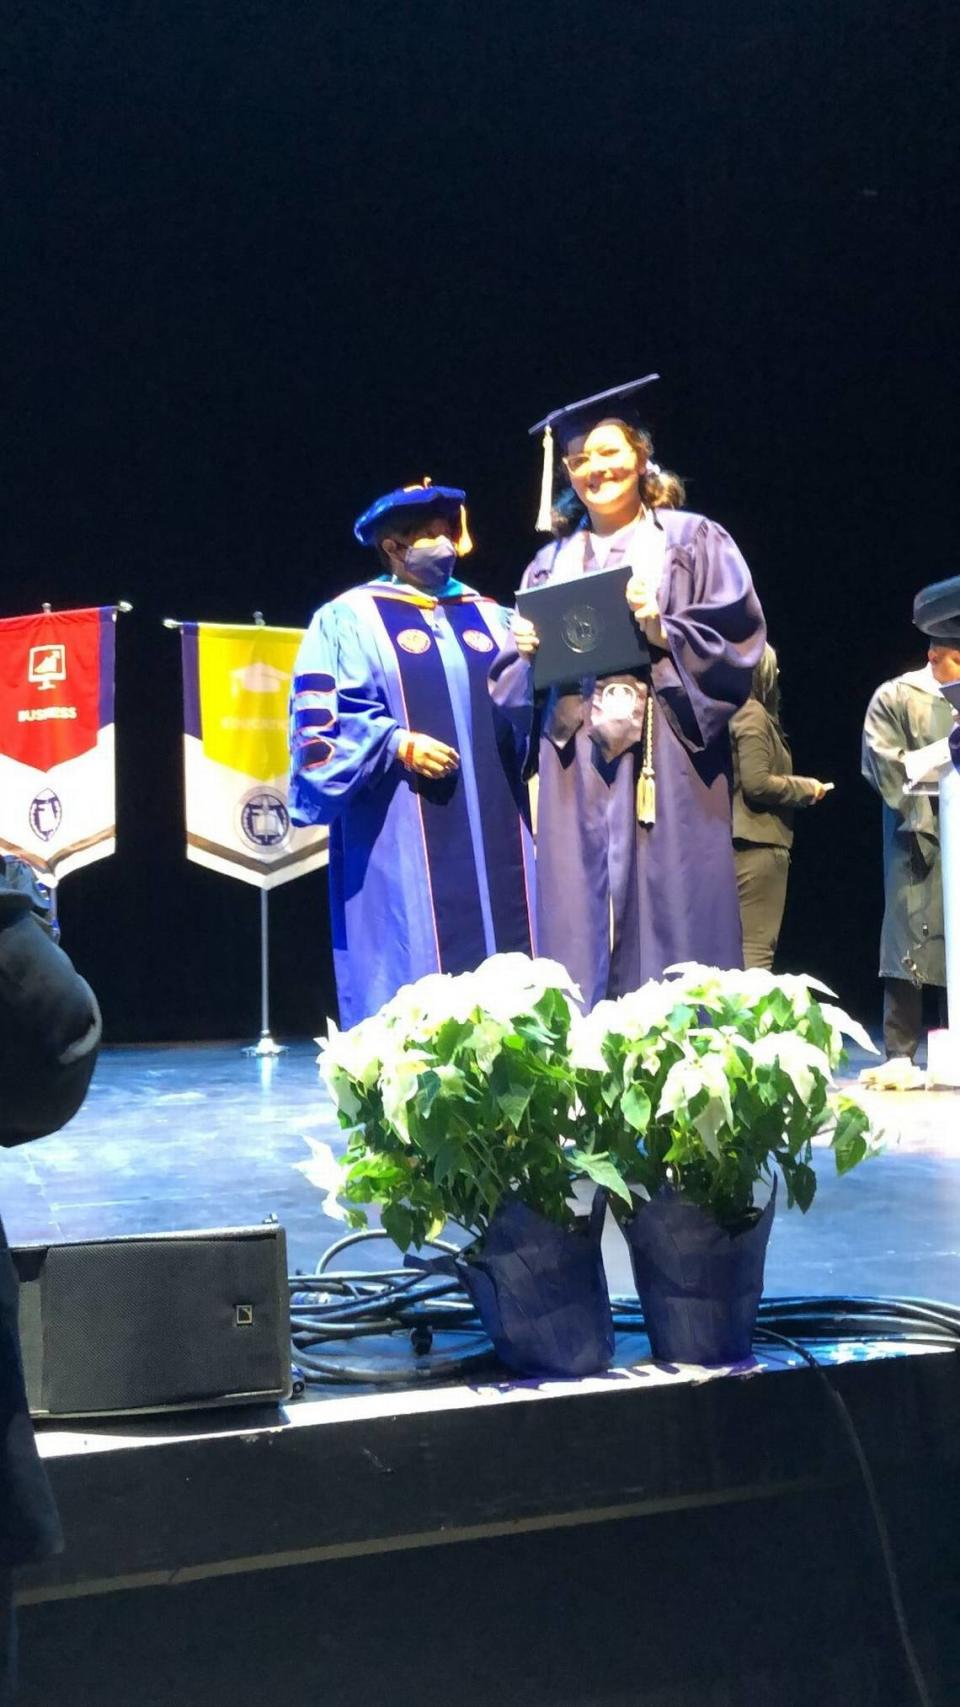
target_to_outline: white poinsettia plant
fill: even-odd
[[[474,974],[428,976],[402,989],[379,1012],[344,1033],[332,1026],[321,1044],[320,1067],[348,1138],[340,1195],[351,1207],[347,1217],[355,1226],[364,1224],[362,1205],[378,1203],[383,1226],[400,1248],[419,1245],[451,1221],[481,1240],[500,1202],[510,1193],[555,1223],[572,1224],[571,1192],[578,1177],[603,1177],[610,1167],[577,1141],[578,1096],[569,1040],[580,994],[560,964],[515,953],[488,958]]]
[[[870,1037],[813,978],[685,964],[630,994],[580,1014],[579,993],[561,964],[506,953],[489,958],[474,974],[428,976],[402,989],[379,1012],[344,1033],[332,1025],[321,1045],[320,1066],[348,1139],[343,1165],[317,1141],[303,1170],[325,1193],[328,1213],[342,1197],[351,1225],[365,1224],[364,1205],[378,1204],[383,1225],[401,1248],[421,1244],[451,1221],[481,1240],[499,1204],[510,1193],[552,1221],[571,1225],[573,1186],[584,1178],[607,1187],[621,1216],[668,1185],[711,1212],[722,1225],[736,1226],[755,1212],[754,1187],[782,1174],[789,1203],[808,1209],[816,1192],[813,1140],[828,1141],[839,1173],[847,1172],[873,1151],[867,1115],[855,1098],[838,1093],[834,1078],[848,1036],[872,1052]]]
[[[777,975],[761,970],[726,970],[690,963],[672,968],[665,978],[615,1000],[602,1002],[571,1027],[571,1054],[581,1106],[580,1142],[586,1149],[606,1153],[620,1175],[649,1198],[668,1185],[710,1212],[724,1226],[735,1227],[754,1213],[754,1186],[782,1174],[789,1203],[808,1209],[816,1191],[812,1140],[828,1138],[839,1173],[846,1173],[873,1151],[868,1117],[856,1099],[836,1092],[834,1075],[844,1058],[844,1036],[875,1052],[867,1031],[826,997],[833,994],[808,976]]]

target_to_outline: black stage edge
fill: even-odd
[[[71,1542],[64,1558],[24,1574],[21,1599],[26,1646],[23,1707],[46,1702],[253,1703],[264,1696],[291,1703],[440,1702],[638,1702],[655,1706],[828,1702],[904,1707],[911,1699],[859,1472],[818,1374],[776,1354],[762,1372],[705,1377],[639,1363],[581,1383],[512,1383],[334,1396],[259,1413],[42,1431],[41,1441]],[[920,1351],[835,1363],[828,1373],[849,1404],[888,1511],[913,1629],[938,1702],[955,1701],[960,1367],[953,1351]],[[627,1361],[645,1349],[641,1339],[620,1344]]]

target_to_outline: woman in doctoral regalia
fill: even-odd
[[[507,635],[508,613],[455,577],[458,559],[468,548],[463,491],[424,482],[380,497],[358,520],[353,531],[361,544],[376,548],[382,572],[318,609],[301,646],[293,683],[291,814],[297,824],[330,824],[330,899],[335,973],[342,1026],[349,1026],[373,1012],[402,985],[428,973],[470,971],[492,952],[532,951],[533,859],[520,746],[507,719],[490,705],[487,669]]]
[[[535,703],[531,668],[539,642],[535,624],[515,614],[511,634],[491,668],[491,695],[531,742],[528,764],[539,771],[537,858],[539,950],[564,962],[582,989],[585,1006],[637,987],[676,962],[693,959],[727,968],[742,965],[742,944],[731,836],[731,760],[727,725],[746,697],[765,641],[764,621],[747,566],[729,534],[704,516],[664,507],[657,473],[649,464],[652,446],[636,412],[635,394],[652,376],[561,409],[540,423],[548,452],[556,434],[571,488],[583,508],[581,525],[539,551],[522,578],[524,589],[629,565],[626,598],[649,646],[649,667],[609,678],[560,684]],[[546,456],[540,525],[549,527],[553,503],[552,456]]]

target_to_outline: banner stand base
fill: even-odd
[[[242,1051],[245,1055],[255,1057],[275,1057],[287,1052],[287,1046],[276,1042],[268,1030],[261,1032],[260,1040],[255,1044],[244,1047]]]

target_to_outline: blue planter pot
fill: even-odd
[[[607,1369],[614,1352],[614,1334],[600,1244],[606,1198],[598,1189],[590,1212],[573,1230],[553,1224],[514,1198],[506,1199],[492,1219],[481,1247],[471,1247],[464,1258],[406,1259],[410,1265],[455,1274],[469,1294],[500,1360],[517,1374],[579,1377]]]
[[[660,1362],[724,1365],[746,1360],[752,1355],[752,1341],[763,1284],[764,1260],[775,1209],[775,1190],[761,1214],[741,1230],[731,1233],[719,1225],[707,1212],[668,1188],[640,1206],[623,1228],[629,1249],[634,1277],[654,1358]]]

